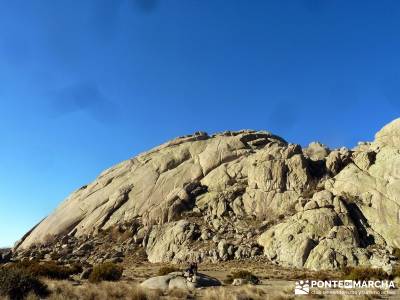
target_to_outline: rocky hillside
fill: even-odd
[[[109,256],[104,248],[114,249],[110,244],[105,247],[103,237],[110,232],[117,232],[125,236],[116,247],[117,257],[136,251],[144,251],[150,262],[180,262],[189,260],[216,261],[262,256],[280,265],[316,269],[335,269],[348,265],[370,265],[383,267],[389,270],[400,244],[400,118],[378,131],[373,142],[360,144],[352,150],[344,148],[333,150],[314,142],[304,149],[268,132],[247,130],[209,135],[202,132],[178,138],[106,170],[93,182],[72,193],[59,207],[24,236],[14,249],[16,257],[63,253],[60,259],[101,260]]]

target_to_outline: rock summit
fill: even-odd
[[[90,260],[104,259],[94,253],[102,233],[118,228],[119,232],[128,232],[122,244],[116,247],[112,257],[123,257],[127,252],[142,248],[150,262],[219,261],[265,256],[273,263],[291,267],[315,269],[337,269],[345,266],[370,265],[384,268],[389,272],[395,258],[393,254],[396,248],[400,248],[400,119],[396,119],[378,132],[374,141],[361,143],[353,149],[331,149],[319,143],[311,143],[306,149],[266,131],[245,130],[233,132],[229,131],[212,135],[202,132],[178,138],[123,162],[101,173],[96,180],[72,193],[54,212],[40,222],[17,243],[13,255],[36,255],[47,245],[54,252],[63,252],[61,259]]]

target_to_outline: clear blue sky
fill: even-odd
[[[360,140],[370,140],[381,126],[400,115],[400,1],[359,1],[295,0],[291,1],[197,0],[126,0],[44,1],[0,0],[0,246],[12,245],[21,235],[54,209],[70,192],[95,178],[103,169],[174,137],[202,130],[210,132],[245,128],[266,129],[282,136],[289,141],[305,145],[315,139],[333,147],[344,145],[352,147]]]

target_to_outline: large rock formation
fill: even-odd
[[[109,229],[125,227],[133,235],[125,244],[133,243],[143,248],[151,262],[183,261],[191,259],[215,261],[251,257],[264,254],[273,262],[289,266],[316,269],[334,269],[349,265],[377,265],[389,269],[394,258],[391,254],[400,244],[400,118],[383,128],[372,143],[361,143],[353,151],[345,148],[331,150],[317,142],[304,149],[268,132],[247,130],[210,135],[202,132],[176,139],[106,170],[92,183],[74,192],[51,214],[25,235],[15,248],[21,252],[40,243],[48,243],[49,237],[54,237],[60,248],[64,247],[61,238],[78,239],[88,243]]]

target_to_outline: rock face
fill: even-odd
[[[92,183],[74,192],[51,214],[25,235],[14,249],[20,252],[25,251],[38,243],[45,243],[50,237],[57,237],[59,246],[63,237],[91,241],[103,233],[126,226],[132,235],[125,245],[131,243],[145,251],[150,262],[214,261],[247,258],[264,254],[273,262],[287,266],[317,269],[334,269],[349,265],[375,265],[389,268],[394,258],[391,254],[400,244],[400,118],[383,128],[372,143],[363,143],[351,150],[344,148],[332,150],[319,143],[312,143],[304,149],[268,132],[247,130],[210,135],[202,132],[176,139],[106,170]],[[78,253],[87,253],[88,249],[80,249]]]

